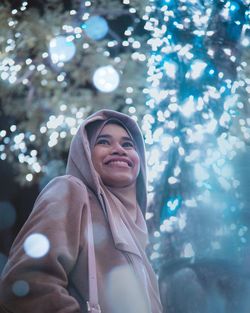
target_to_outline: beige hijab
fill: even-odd
[[[116,248],[127,253],[128,253],[136,274],[141,283],[145,288],[146,298],[148,302],[147,307],[149,308],[148,312],[157,313],[162,312],[159,296],[158,285],[153,271],[145,253],[145,250],[148,239],[147,227],[144,217],[147,203],[146,198],[146,168],[144,142],[142,135],[135,121],[126,115],[115,111],[107,110],[101,110],[92,115],[83,122],[73,140],[70,149],[66,173],[74,176],[82,180],[87,187],[93,191],[99,200],[108,222]],[[94,167],[91,158],[91,153],[97,137],[105,125],[110,121],[115,121],[122,125],[135,142],[137,151],[140,157],[140,172],[137,179],[136,186],[136,197],[127,197],[133,190],[134,186],[130,186],[123,188],[108,187],[104,185]]]

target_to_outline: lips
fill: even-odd
[[[133,165],[131,161],[126,158],[120,158],[122,157],[116,158],[118,157],[109,159],[105,162],[103,163],[106,165],[115,165],[123,167],[125,166],[132,167],[132,165]]]

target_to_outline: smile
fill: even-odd
[[[124,161],[112,160],[114,161],[110,161],[106,164],[108,165],[113,166],[123,167],[127,167],[125,168],[132,167],[127,163],[129,162]]]

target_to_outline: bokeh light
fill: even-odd
[[[25,253],[32,258],[40,258],[45,256],[48,252],[50,248],[50,244],[49,241],[45,235],[38,233],[33,233],[26,238],[23,245]]]
[[[25,281],[23,280],[19,280],[15,282],[12,286],[12,291],[15,296],[19,297],[23,297],[27,295],[28,295],[28,294],[30,290],[29,284]]]
[[[88,37],[94,40],[99,40],[105,37],[107,34],[109,30],[108,24],[105,18],[95,15],[89,18],[82,27]]]
[[[74,42],[67,37],[65,36],[58,36],[50,40],[49,47],[49,52],[51,59],[53,63],[66,62],[70,61],[74,56],[76,51],[76,48]]]
[[[150,1],[145,7],[128,0],[124,0],[122,4],[117,2],[114,11],[107,9],[104,1],[98,9],[92,1],[83,1],[79,12],[76,7],[69,11],[65,8],[62,20],[55,20],[57,26],[41,29],[35,35],[36,15],[31,14],[27,23],[26,14],[30,13],[29,6],[22,4],[22,9],[12,10],[7,22],[2,42],[3,54],[0,65],[1,82],[8,95],[3,103],[4,112],[10,115],[12,125],[0,130],[0,159],[18,163],[20,184],[32,185],[39,181],[40,190],[54,177],[64,173],[65,166],[61,157],[68,149],[70,141],[83,119],[92,112],[107,105],[112,109],[118,109],[129,113],[142,127],[147,147],[150,210],[145,217],[152,226],[150,239],[153,243],[150,258],[156,267],[172,257],[222,256],[228,256],[223,249],[228,245],[238,255],[249,240],[249,229],[240,218],[244,213],[244,205],[241,196],[243,190],[238,170],[234,171],[234,162],[239,154],[248,150],[250,139],[250,121],[248,109],[250,88],[248,47],[249,43],[249,10],[247,1],[222,1],[219,5],[211,1]],[[15,218],[5,217],[0,223],[0,228],[7,229],[13,225]],[[98,234],[97,243],[104,243],[106,235],[99,226],[95,224]],[[52,38],[46,50],[46,43],[39,39]],[[46,252],[48,244],[46,236],[43,245]],[[52,12],[45,6],[45,16]],[[77,44],[81,45],[82,51],[76,51]],[[44,252],[37,252],[33,255],[42,256]],[[225,196],[223,202],[218,192]],[[25,105],[21,110],[20,101]]]
[[[110,65],[106,66],[103,66],[97,69],[94,73],[93,78],[93,82],[96,88],[102,92],[108,93],[113,91],[118,87],[120,80],[119,74],[118,73],[114,67]]]

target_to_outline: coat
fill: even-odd
[[[28,219],[15,240],[11,250],[8,262],[3,271],[0,283],[0,306],[3,312],[20,313],[82,313],[87,312],[86,302],[89,297],[87,212],[91,209],[96,260],[97,280],[100,307],[103,313],[162,313],[157,281],[154,273],[139,242],[143,242],[145,235],[144,227],[140,230],[139,225],[144,225],[142,212],[138,215],[141,224],[135,225],[135,233],[131,233],[131,225],[117,215],[107,218],[107,212],[97,191],[101,186],[94,189],[92,182],[97,180],[89,170],[91,163],[86,133],[84,134],[85,123],[80,130],[71,149],[69,158],[76,155],[80,158],[84,155],[79,149],[79,141],[83,136],[85,140],[83,146],[86,156],[77,163],[75,158],[73,164],[84,164],[85,169],[78,174],[76,166],[72,171],[73,175],[66,175],[55,178],[41,192]],[[106,110],[95,114],[93,120],[103,118],[107,115],[124,118],[122,114]],[[135,126],[130,127],[128,118],[124,115],[130,132],[135,134]],[[107,202],[108,216],[113,214]],[[142,236],[143,241],[136,238],[135,234]],[[119,224],[114,223],[118,216]],[[140,189],[146,183],[140,183]],[[115,229],[116,225],[120,225],[119,229]],[[144,174],[140,176],[143,182]],[[139,193],[145,195],[145,191]],[[119,211],[115,206],[115,212]]]

